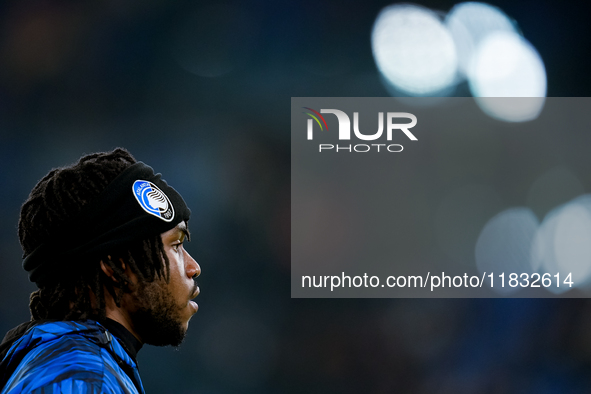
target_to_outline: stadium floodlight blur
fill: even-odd
[[[474,60],[474,56],[482,41],[489,35],[494,32],[506,32],[514,34],[518,34],[517,30],[513,22],[498,8],[485,3],[473,2],[464,2],[453,7],[447,15],[445,19],[445,25],[449,30],[454,40],[458,57],[458,62],[459,70],[464,76],[468,76],[470,67]]]
[[[481,109],[491,117],[508,122],[520,122],[532,120],[538,117],[544,105],[547,85],[544,63],[536,50],[520,33],[516,24],[498,8],[484,3],[474,2],[458,3],[451,9],[443,23],[435,12],[420,6],[408,4],[400,4],[387,7],[380,12],[374,24],[372,35],[372,45],[375,62],[388,90],[396,95],[425,96],[443,96],[451,94],[457,84],[467,79],[471,92]],[[503,98],[525,98],[522,100],[508,100]]]
[[[560,294],[568,291],[575,287],[583,291],[591,291],[591,202],[591,194],[582,194],[583,186],[573,173],[564,167],[557,167],[540,176],[531,187],[527,199],[527,207],[516,207],[507,209],[491,218],[482,229],[475,246],[476,266],[481,273],[488,272],[523,273],[539,273],[538,285],[555,294]],[[493,289],[504,295],[512,294],[510,289]],[[572,287],[564,282],[573,281]],[[542,277],[548,278],[542,284]],[[543,218],[541,224],[537,218]],[[559,286],[555,285],[559,279]]]
[[[522,37],[513,33],[501,32],[495,32],[483,40],[475,55],[474,63],[469,72],[469,82],[471,90],[482,110],[493,117],[510,122],[519,122],[532,120],[537,118],[543,107],[546,94],[546,74],[543,62],[534,47]],[[492,100],[487,98],[516,98],[528,98],[518,101],[519,105],[515,105],[515,100]]]
[[[455,5],[447,16],[445,22],[454,40],[458,56],[459,70],[468,80],[471,92],[484,112],[493,117],[507,122],[520,122],[536,119],[543,108],[546,94],[546,74],[543,62],[535,49],[519,32],[514,22],[498,8],[485,3],[473,2],[466,2]],[[483,99],[482,98],[496,98],[525,97],[532,99],[524,100]]]
[[[384,78],[403,94],[414,96],[423,96],[438,95],[454,84],[457,72],[457,57],[454,43],[452,37],[439,18],[433,11],[423,7],[407,4],[388,6],[382,10],[374,23],[372,35],[372,48],[377,67]]]
[[[481,274],[499,273],[505,272],[508,278],[509,273],[534,273],[529,263],[531,246],[538,227],[538,220],[534,213],[528,208],[522,207],[517,207],[505,210],[491,218],[483,228],[476,243],[475,252],[476,264]],[[505,284],[505,286],[493,286],[493,290],[504,295],[508,295],[517,291],[520,287],[512,287]]]
[[[551,275],[560,274],[560,287],[552,286],[547,289],[558,294],[569,290],[569,286],[561,284],[571,272],[572,274],[573,287],[585,288],[591,280],[591,237],[591,194],[586,194],[575,199],[554,209],[547,214],[537,232],[531,249],[531,268],[541,273],[547,273]]]

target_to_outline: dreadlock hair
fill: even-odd
[[[86,261],[80,264],[64,278],[42,285],[30,295],[30,303],[31,319],[82,320],[92,318],[100,321],[105,319],[105,287],[119,307],[123,293],[130,291],[130,278],[126,274],[120,262],[124,261],[138,278],[140,285],[162,278],[169,280],[170,268],[160,235],[156,235],[130,244],[92,261]],[[70,166],[54,169],[38,182],[21,208],[18,230],[19,238],[25,257],[46,241],[68,220],[80,213],[83,207],[99,194],[121,173],[137,161],[126,149],[118,148],[110,152],[100,152],[81,157],[78,162]],[[100,261],[112,269],[114,280],[107,276],[101,268]]]

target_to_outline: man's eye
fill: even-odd
[[[176,251],[178,251],[179,247],[184,243],[181,242],[173,245],[173,249]]]

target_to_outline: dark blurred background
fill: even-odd
[[[146,347],[138,354],[144,385],[148,393],[587,393],[591,387],[591,304],[586,300],[506,299],[461,299],[323,300],[290,299],[290,96],[388,96],[375,67],[370,40],[373,22],[387,1],[219,2],[108,0],[92,2],[19,0],[0,4],[0,195],[5,214],[0,227],[0,332],[29,319],[28,294],[35,289],[21,268],[21,253],[16,234],[19,208],[36,182],[53,167],[72,163],[83,154],[123,146],[156,169],[181,192],[193,210],[189,250],[202,266],[200,309],[192,321],[186,343],[178,350]],[[535,46],[545,64],[549,96],[588,96],[591,89],[591,70],[589,9],[574,2],[501,1],[493,3],[517,22],[523,35]],[[451,1],[428,1],[419,4],[446,13],[456,4]]]

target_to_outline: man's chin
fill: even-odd
[[[181,345],[185,338],[187,330],[185,326],[181,325],[177,325],[174,329],[170,328],[165,330],[146,330],[150,332],[144,333],[144,337],[142,337],[144,343],[149,344],[155,346],[170,346],[177,347]]]
[[[158,283],[152,283],[139,290],[135,297],[138,307],[130,316],[135,329],[142,342],[156,346],[178,346],[184,341],[188,326],[188,320],[195,312],[189,302],[182,305],[176,304],[173,295],[164,287]]]
[[[185,336],[184,335],[182,336],[177,337],[179,338],[171,339],[173,338],[168,338],[165,340],[157,340],[146,342],[144,343],[154,346],[164,347],[166,346],[179,347],[182,343],[184,340]]]
[[[183,341],[186,335],[188,323],[177,318],[176,319],[167,314],[159,314],[152,311],[138,311],[132,317],[136,331],[144,343],[156,346],[179,346]]]

